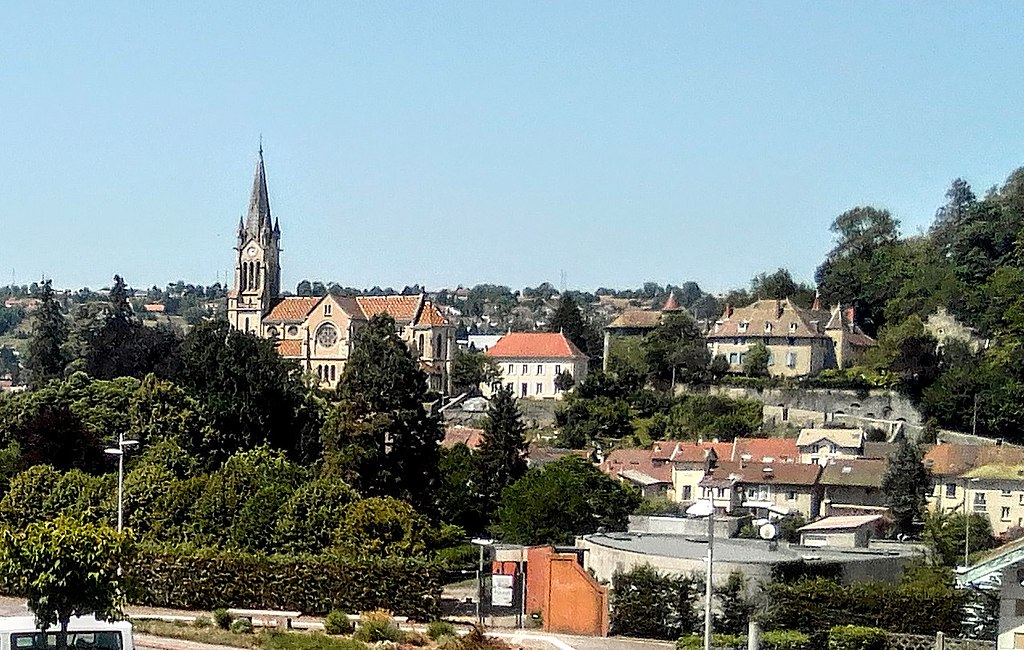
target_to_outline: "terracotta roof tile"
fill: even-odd
[[[862,487],[881,488],[882,481],[889,464],[888,459],[865,459],[837,459],[824,467],[820,479],[821,485],[851,486]]]
[[[601,471],[612,477],[618,477],[621,472],[630,470],[641,473],[654,478],[662,482],[671,482],[672,465],[667,463],[653,463],[653,451],[649,449],[617,449],[610,452],[600,467]]]
[[[411,323],[418,313],[423,297],[422,295],[394,295],[390,296],[360,296],[355,299],[367,319],[381,313],[387,313],[399,324],[405,325]]]
[[[264,320],[267,321],[303,321],[309,313],[323,297],[285,297],[274,303]]]
[[[764,462],[787,463],[799,462],[800,454],[795,440],[787,438],[735,438],[731,460],[736,461],[744,460],[744,456],[749,455],[750,462],[759,463]]]
[[[614,329],[618,328],[629,329],[651,329],[655,328],[660,324],[662,315],[661,311],[632,310],[628,310],[623,312],[608,325],[607,324],[606,329]]]
[[[464,444],[471,449],[477,449],[482,441],[482,437],[484,433],[483,429],[458,425],[455,425],[446,427],[445,436],[441,444],[444,448],[451,448],[458,444]]]
[[[925,453],[924,462],[935,476],[959,476],[978,468],[990,465],[1017,465],[1024,464],[1024,448],[1010,445],[987,445],[983,446],[942,443],[934,446]]]
[[[493,346],[488,349],[485,354],[490,357],[501,358],[573,358],[586,356],[562,333],[549,333],[519,332],[506,334]]]
[[[279,354],[285,357],[297,357],[301,356],[301,340],[279,340],[275,342]]]
[[[448,325],[448,321],[434,303],[428,303],[424,305],[415,324],[418,326],[426,325],[427,326],[441,326]]]
[[[718,442],[683,442],[663,441],[652,444],[652,456],[655,460],[668,461],[679,463],[703,463],[709,451],[714,450],[718,458],[727,460],[731,459],[733,450],[733,443],[729,442],[724,443]]]
[[[720,462],[710,476],[714,479],[721,479],[727,477],[733,477],[738,482],[752,484],[759,484],[766,483],[792,485],[814,485],[817,481],[822,468],[817,464],[742,462],[729,461],[731,462]]]

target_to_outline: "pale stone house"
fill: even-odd
[[[707,335],[708,346],[713,355],[722,355],[728,360],[731,372],[741,372],[748,350],[758,343],[763,343],[770,353],[769,372],[772,376],[792,377],[814,375],[825,369],[847,367],[856,363],[866,350],[875,344],[875,340],[868,336],[854,323],[852,309],[843,309],[839,304],[830,311],[822,310],[816,301],[810,310],[799,307],[788,298],[783,300],[759,300],[748,306],[734,309],[728,306]]]
[[[585,380],[588,370],[588,357],[562,333],[511,332],[505,335],[484,353],[496,363],[501,374],[499,383],[511,389],[517,398],[543,399],[560,399],[563,394],[556,384],[556,378],[563,373],[568,373],[576,385]],[[486,387],[485,394],[493,393],[493,387]]]
[[[865,436],[864,431],[860,429],[828,428],[805,428],[800,431],[796,443],[800,453],[800,463],[815,463],[824,466],[834,459],[841,458],[855,458],[861,455]]]
[[[252,188],[247,217],[239,222],[235,252],[234,288],[228,294],[228,321],[235,329],[276,340],[278,352],[285,357],[297,361],[304,370],[315,375],[324,387],[335,387],[352,350],[356,333],[376,314],[387,313],[395,320],[399,335],[417,357],[433,390],[450,394],[455,328],[425,295],[343,297],[331,295],[315,297],[283,296],[281,290],[280,240],[281,232],[278,221],[271,217],[263,154],[261,147]]]

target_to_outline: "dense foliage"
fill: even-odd
[[[643,565],[630,570],[616,572],[612,578],[610,632],[615,635],[670,640],[675,640],[684,634],[696,632],[701,622],[695,606],[703,586],[698,578],[662,574],[649,565]]]

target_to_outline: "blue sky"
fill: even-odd
[[[566,276],[570,287],[625,286],[694,280],[710,291],[745,285],[756,272],[785,266],[807,280],[832,243],[828,225],[845,208],[867,204],[890,208],[910,234],[926,229],[952,178],[963,176],[981,193],[1024,162],[1023,14],[1018,3],[863,2],[617,3],[583,2],[228,3],[7,3],[0,11],[0,280],[27,283],[45,274],[59,286],[104,286],[116,271],[138,287],[178,280],[209,284],[228,273],[237,218],[245,211],[259,136],[263,136],[272,207],[283,228],[284,286],[308,277],[355,286],[424,284],[430,288],[495,281],[516,288]]]

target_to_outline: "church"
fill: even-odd
[[[275,340],[277,349],[283,357],[294,360],[307,372],[316,375],[324,388],[336,387],[359,330],[376,314],[387,313],[395,320],[399,335],[418,359],[429,380],[429,387],[437,392],[451,394],[451,373],[455,349],[455,328],[425,294],[351,297],[330,295],[310,297],[281,295],[281,232],[279,223],[271,214],[262,147],[260,147],[247,214],[238,224],[233,287],[228,296],[228,321],[235,329]]]

